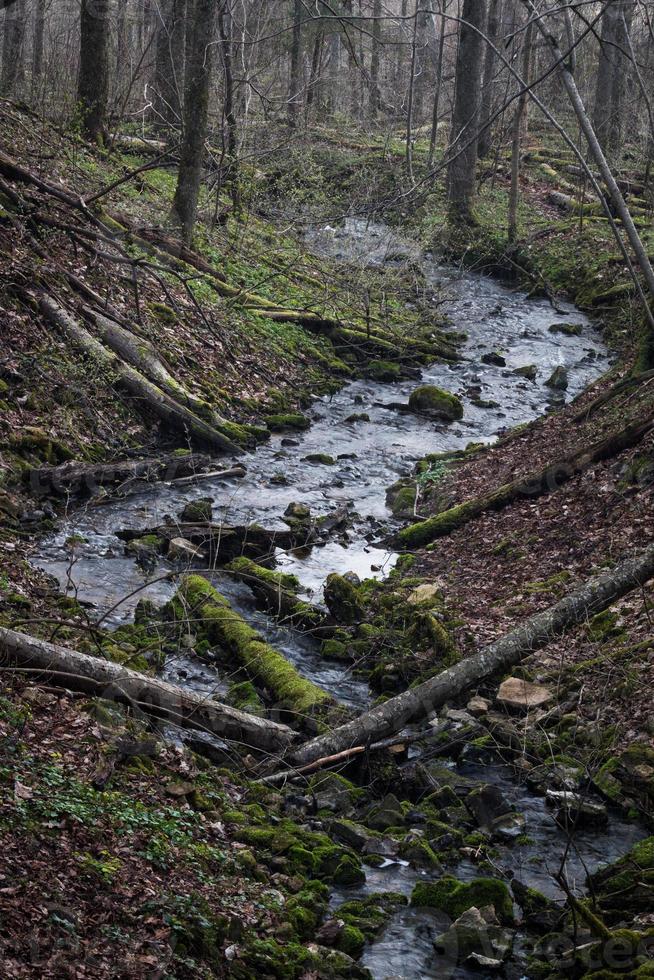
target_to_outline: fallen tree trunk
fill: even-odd
[[[287,549],[308,543],[303,536],[303,532],[299,533],[288,530],[271,530],[255,525],[238,525],[232,526],[207,522],[190,523],[170,521],[170,523],[139,529],[120,529],[115,533],[118,538],[127,543],[143,537],[159,537],[166,543],[177,537],[183,537],[202,550],[209,564],[217,563],[222,564],[242,556],[256,560],[273,558],[277,548]]]
[[[225,436],[229,440],[233,440],[240,444],[248,441],[248,432],[243,427],[222,418],[213,409],[209,403],[190,392],[175,379],[152,343],[143,337],[138,336],[108,317],[89,307],[85,307],[84,313],[92,319],[102,341],[118,356],[148,378],[172,399],[184,406]]]
[[[185,578],[169,607],[179,622],[190,622],[193,632],[226,649],[249,677],[265,688],[276,701],[277,707],[293,713],[300,724],[306,723],[309,718],[334,704],[334,698],[311,681],[300,675],[294,665],[277,650],[268,644],[261,635],[243,620],[224,597],[202,576],[193,575]]]
[[[654,369],[629,375],[616,383],[615,385],[600,395],[573,417],[573,422],[579,422],[588,418],[592,415],[600,408],[622,393],[654,379]]]
[[[225,569],[249,587],[253,593],[259,605],[284,625],[310,633],[315,636],[331,636],[334,631],[334,624],[330,623],[328,613],[299,598],[300,583],[295,576],[266,568],[245,557],[235,558]]]
[[[565,482],[597,463],[610,458],[638,444],[654,427],[654,419],[650,418],[641,423],[632,424],[587,448],[583,448],[566,457],[562,457],[541,470],[501,486],[486,496],[475,498],[455,506],[421,522],[402,529],[397,536],[398,546],[412,548],[419,547],[451,533],[487,511],[501,509],[521,497],[535,498],[557,489]]]
[[[105,699],[119,701],[147,713],[185,727],[211,733],[266,751],[277,751],[288,746],[297,735],[288,727],[244,712],[153,677],[149,677],[109,661],[84,654],[0,627],[0,649],[4,655],[2,669],[15,665],[32,670],[43,671],[56,686],[86,692]]]
[[[241,453],[243,450],[213,426],[201,419],[189,409],[179,403],[146,378],[140,372],[126,364],[116,355],[111,353],[60,305],[44,292],[38,296],[38,304],[44,316],[91,359],[115,375],[118,384],[130,395],[173,429],[194,442],[220,452]]]
[[[174,481],[177,477],[192,481],[196,476],[191,476],[209,465],[211,457],[201,454],[187,453],[182,455],[170,454],[158,457],[135,460],[121,460],[100,464],[71,461],[59,466],[49,466],[27,470],[25,477],[35,495],[42,495],[50,493],[69,494],[93,494],[98,487],[119,484],[137,480],[150,481]]]
[[[545,645],[549,640],[608,607],[618,599],[654,577],[654,544],[635,557],[625,560],[616,567],[589,581],[548,609],[529,618],[519,627],[474,655],[463,660],[423,683],[400,694],[351,721],[304,744],[290,753],[289,760],[294,766],[303,766],[323,757],[390,736],[415,719],[428,715],[448,701],[461,695],[466,689],[515,666],[529,654]]]

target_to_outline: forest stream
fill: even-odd
[[[416,462],[429,453],[462,449],[472,442],[491,442],[508,429],[537,418],[563,399],[572,399],[608,368],[608,354],[594,325],[573,306],[525,296],[496,280],[443,264],[429,254],[418,256],[387,227],[350,218],[343,227],[315,229],[306,236],[312,250],[350,264],[419,261],[426,283],[454,330],[466,333],[459,363],[436,363],[422,370],[422,381],[455,392],[464,402],[464,419],[445,426],[384,406],[406,402],[418,379],[386,384],[364,379],[349,383],[331,397],[316,398],[308,412],[312,428],[291,437],[278,435],[244,460],[248,472],[243,479],[203,480],[194,485],[151,484],[123,499],[99,500],[71,513],[55,534],[39,543],[31,561],[52,575],[113,627],[131,618],[137,601],[145,595],[157,602],[167,601],[175,589],[171,580],[156,581],[172,567],[162,558],[145,572],[124,550],[114,533],[119,529],[152,527],[179,513],[186,502],[205,496],[213,497],[215,519],[231,525],[257,523],[267,528],[285,527],[280,518],[291,501],[306,504],[317,517],[347,506],[353,518],[350,526],[335,537],[302,552],[277,554],[278,569],[295,573],[313,601],[320,602],[322,585],[329,572],[354,572],[361,578],[386,576],[398,558],[381,544],[394,522],[386,503],[386,489],[401,477],[410,475]],[[542,796],[517,780],[514,773],[487,752],[469,751],[448,764],[462,777],[494,783],[524,819],[520,832],[528,835],[529,843],[516,847],[508,841],[497,846],[497,876],[517,875],[522,882],[555,899],[563,897],[553,878],[568,843]],[[434,958],[434,938],[447,927],[440,913],[408,907],[395,915],[377,941],[367,947],[361,962],[375,978],[484,977],[484,967],[472,971]],[[257,608],[249,588],[217,569],[210,578],[244,618],[248,620],[306,676],[347,705],[360,709],[372,700],[367,684],[353,676],[342,664],[323,659],[318,642],[283,627]],[[583,891],[586,873],[626,852],[645,833],[611,811],[607,827],[579,831],[567,858],[567,879],[577,891]],[[334,892],[332,905],[358,895],[384,891],[407,893],[429,873],[410,868],[407,862],[389,859],[383,867],[367,868],[366,884]],[[224,693],[228,682],[211,667],[183,655],[165,668],[167,679],[201,692]],[[544,384],[557,367],[566,368],[568,390],[557,393]],[[454,873],[463,880],[476,877],[475,864],[464,859]],[[537,368],[534,382],[513,372],[530,364]],[[580,332],[550,331],[552,324],[580,324]],[[73,536],[83,539],[72,559],[65,543]],[[506,363],[483,363],[482,356],[499,352]],[[333,457],[335,465],[306,460],[318,453]],[[509,969],[516,978],[524,974],[518,958]]]

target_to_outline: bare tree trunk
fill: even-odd
[[[161,6],[158,12],[158,24],[156,38],[156,54],[153,107],[155,120],[167,126],[180,125],[182,116],[184,81],[186,5],[185,0],[167,0]]]
[[[489,45],[486,50],[482,91],[482,102],[480,116],[480,132],[478,148],[478,156],[483,159],[490,153],[492,141],[492,128],[489,122],[491,116],[495,83],[495,74],[497,63],[497,59],[494,47]],[[502,16],[502,0],[490,0],[488,20],[488,35],[494,46],[497,44]]]
[[[416,0],[413,22],[410,72],[407,105],[407,116],[405,150],[407,174],[410,183],[414,182],[413,171],[413,153],[412,136],[414,103],[416,76],[416,69],[418,34],[418,24],[420,4],[420,0]]]
[[[443,66],[444,50],[446,27],[447,22],[446,17],[448,4],[448,0],[441,0],[440,34],[439,39],[436,71],[435,88],[432,117],[432,122],[430,144],[428,160],[428,167],[430,170],[433,165],[435,153],[438,141],[438,125],[443,73]]]
[[[162,718],[180,726],[208,732],[267,751],[285,748],[297,737],[287,726],[252,715],[213,700],[205,694],[201,695],[119,665],[112,661],[88,655],[4,628],[0,628],[0,646],[3,668],[9,663],[45,676],[52,683],[64,688],[88,692],[106,699],[128,704],[136,710]]]
[[[463,0],[462,19],[459,31],[459,42],[456,69],[456,91],[449,147],[448,187],[449,219],[453,224],[475,223],[472,208],[475,189],[479,117],[481,105],[481,76],[483,60],[483,39],[480,32],[484,33],[486,26],[486,0]]]
[[[233,19],[229,4],[225,4],[221,9],[218,19],[224,78],[224,103],[223,110],[227,131],[226,151],[227,157],[227,175],[231,183],[231,193],[234,209],[238,212],[240,207],[238,146],[238,125],[235,105],[233,63],[234,46],[233,41]]]
[[[195,0],[194,18],[186,26],[193,36],[187,63],[184,111],[184,131],[177,185],[172,211],[173,217],[181,227],[184,240],[188,245],[192,241],[197,215],[197,210],[202,174],[207,128],[213,47],[212,43],[216,25],[217,5],[215,0]]]
[[[523,119],[527,107],[528,94],[526,90],[520,94],[514,115],[512,141],[511,176],[508,211],[508,241],[512,244],[516,243],[518,233],[517,220],[517,214],[519,199],[520,157]],[[523,49],[522,77],[525,83],[529,82],[531,67],[531,55],[533,31],[533,23],[529,22],[524,36]]]
[[[629,60],[625,52],[628,48],[630,26],[633,13],[634,0],[609,0],[605,3],[602,16],[601,41],[593,118],[593,124],[599,144],[605,152],[613,152],[620,147],[622,128],[623,99],[625,86],[625,76]]]
[[[35,90],[42,77],[43,67],[44,47],[45,25],[46,0],[35,0],[34,7],[33,36],[32,65],[32,78],[33,90]]]
[[[371,34],[372,32],[371,51],[370,76],[369,107],[369,115],[372,122],[376,121],[381,101],[380,82],[381,30],[382,0],[373,0]]]
[[[0,91],[3,96],[10,96],[15,94],[21,71],[21,63],[25,24],[26,10],[26,0],[18,0],[11,8],[6,10],[4,21],[4,31],[2,55],[2,73],[0,83]]]
[[[513,667],[529,654],[542,647],[554,637],[608,607],[624,595],[649,581],[654,575],[654,545],[637,556],[627,559],[609,571],[589,581],[550,608],[531,617],[519,627],[476,654],[463,660],[432,678],[375,707],[352,721],[310,741],[291,753],[291,761],[296,765],[301,766],[328,755],[389,736],[400,730],[411,721],[429,714],[470,687]]]
[[[109,87],[109,47],[112,0],[82,0],[81,15],[80,67],[78,82],[78,99],[82,130],[86,137],[95,142],[103,140],[106,136]]]
[[[319,30],[314,41],[305,108],[305,122],[308,122],[312,107],[313,107],[321,71],[322,60],[324,41],[324,32]]]
[[[288,123],[294,129],[297,125],[297,121],[301,112],[302,70],[302,22],[304,9],[302,0],[294,0],[293,27],[291,54],[290,83],[288,101]]]

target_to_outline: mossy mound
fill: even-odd
[[[402,370],[399,364],[390,361],[377,359],[379,360],[372,360],[366,365],[365,373],[368,377],[375,381],[383,383],[392,383],[400,380],[402,376]]]
[[[303,431],[309,428],[311,424],[310,420],[304,415],[300,413],[289,413],[285,414],[273,414],[266,419],[268,427],[272,432],[297,431]]]
[[[409,408],[415,412],[429,414],[448,421],[460,420],[463,416],[463,405],[460,399],[451,393],[432,385],[422,385],[412,392],[409,399]]]
[[[651,911],[654,886],[654,837],[649,837],[636,844],[627,854],[611,865],[593,874],[590,879],[595,894],[603,917],[610,922],[622,921],[628,916],[634,916]]]
[[[447,876],[435,882],[420,882],[415,886],[411,896],[411,905],[441,910],[454,920],[472,907],[482,908],[492,904],[500,921],[507,926],[514,922],[512,899],[508,888],[505,883],[497,879],[487,878],[479,878],[467,883],[461,882],[452,877]]]
[[[185,523],[207,523],[211,522],[213,514],[213,502],[212,498],[205,497],[187,503],[184,507],[180,515],[181,521]]]
[[[327,607],[337,621],[342,624],[349,625],[360,622],[364,614],[357,587],[345,577],[336,573],[332,573],[328,576],[324,586],[324,596]]]

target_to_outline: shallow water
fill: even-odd
[[[384,408],[382,403],[407,401],[418,380],[386,385],[363,379],[347,385],[332,397],[316,399],[309,411],[313,425],[306,433],[278,436],[244,460],[248,471],[244,479],[201,481],[195,487],[154,484],[125,499],[87,506],[71,514],[57,533],[41,543],[32,560],[113,626],[130,619],[138,599],[145,595],[160,603],[171,597],[175,585],[164,577],[171,567],[161,559],[146,573],[124,551],[114,532],[121,528],[142,528],[160,524],[166,515],[177,516],[187,501],[206,496],[213,497],[215,519],[230,524],[256,522],[269,528],[286,526],[279,520],[290,501],[305,502],[317,516],[347,505],[355,516],[348,531],[308,552],[276,555],[280,566],[297,574],[313,600],[320,601],[322,584],[330,572],[354,571],[362,577],[387,575],[397,557],[375,546],[391,517],[385,503],[385,490],[427,453],[463,448],[470,442],[490,442],[506,429],[544,414],[552,407],[552,392],[543,384],[558,365],[567,367],[570,387],[562,398],[572,398],[608,368],[608,355],[593,325],[578,310],[564,304],[560,314],[545,299],[532,300],[495,280],[440,264],[430,256],[420,256],[385,227],[350,219],[343,228],[315,230],[307,237],[314,250],[355,264],[380,263],[404,253],[419,263],[455,330],[467,333],[460,364],[434,364],[423,371],[422,380],[458,393],[464,401],[464,420],[448,426]],[[495,783],[526,818],[526,833],[533,843],[499,847],[498,874],[515,876],[554,898],[560,894],[552,878],[565,847],[565,839],[542,798],[514,780],[508,769],[491,762],[460,765],[463,774]],[[432,941],[446,926],[442,917],[424,910],[406,909],[394,916],[380,938],[364,952],[363,963],[376,979],[484,976],[436,960]],[[280,626],[257,609],[251,591],[217,569],[210,576],[236,609],[306,675],[347,704],[359,708],[369,701],[369,690],[340,664],[324,661],[314,640]],[[572,885],[581,888],[587,871],[625,852],[642,832],[613,814],[609,832],[577,834],[566,869]],[[333,905],[355,895],[390,890],[409,894],[423,873],[399,862],[368,871],[365,887],[333,893]],[[164,669],[167,678],[206,694],[224,694],[230,679],[182,653]],[[581,323],[579,337],[549,332],[551,323]],[[482,354],[499,350],[507,360],[504,368],[482,364]],[[535,364],[539,375],[533,383],[512,373],[513,368]],[[313,453],[327,453],[336,459],[336,466],[313,464],[303,458]],[[479,874],[472,862],[462,862],[455,873],[463,879]],[[471,404],[471,395],[498,403],[498,408],[484,409]],[[352,412],[368,412],[370,422],[346,423]],[[71,554],[65,543],[74,534],[84,539]],[[283,473],[284,486],[272,479]]]

